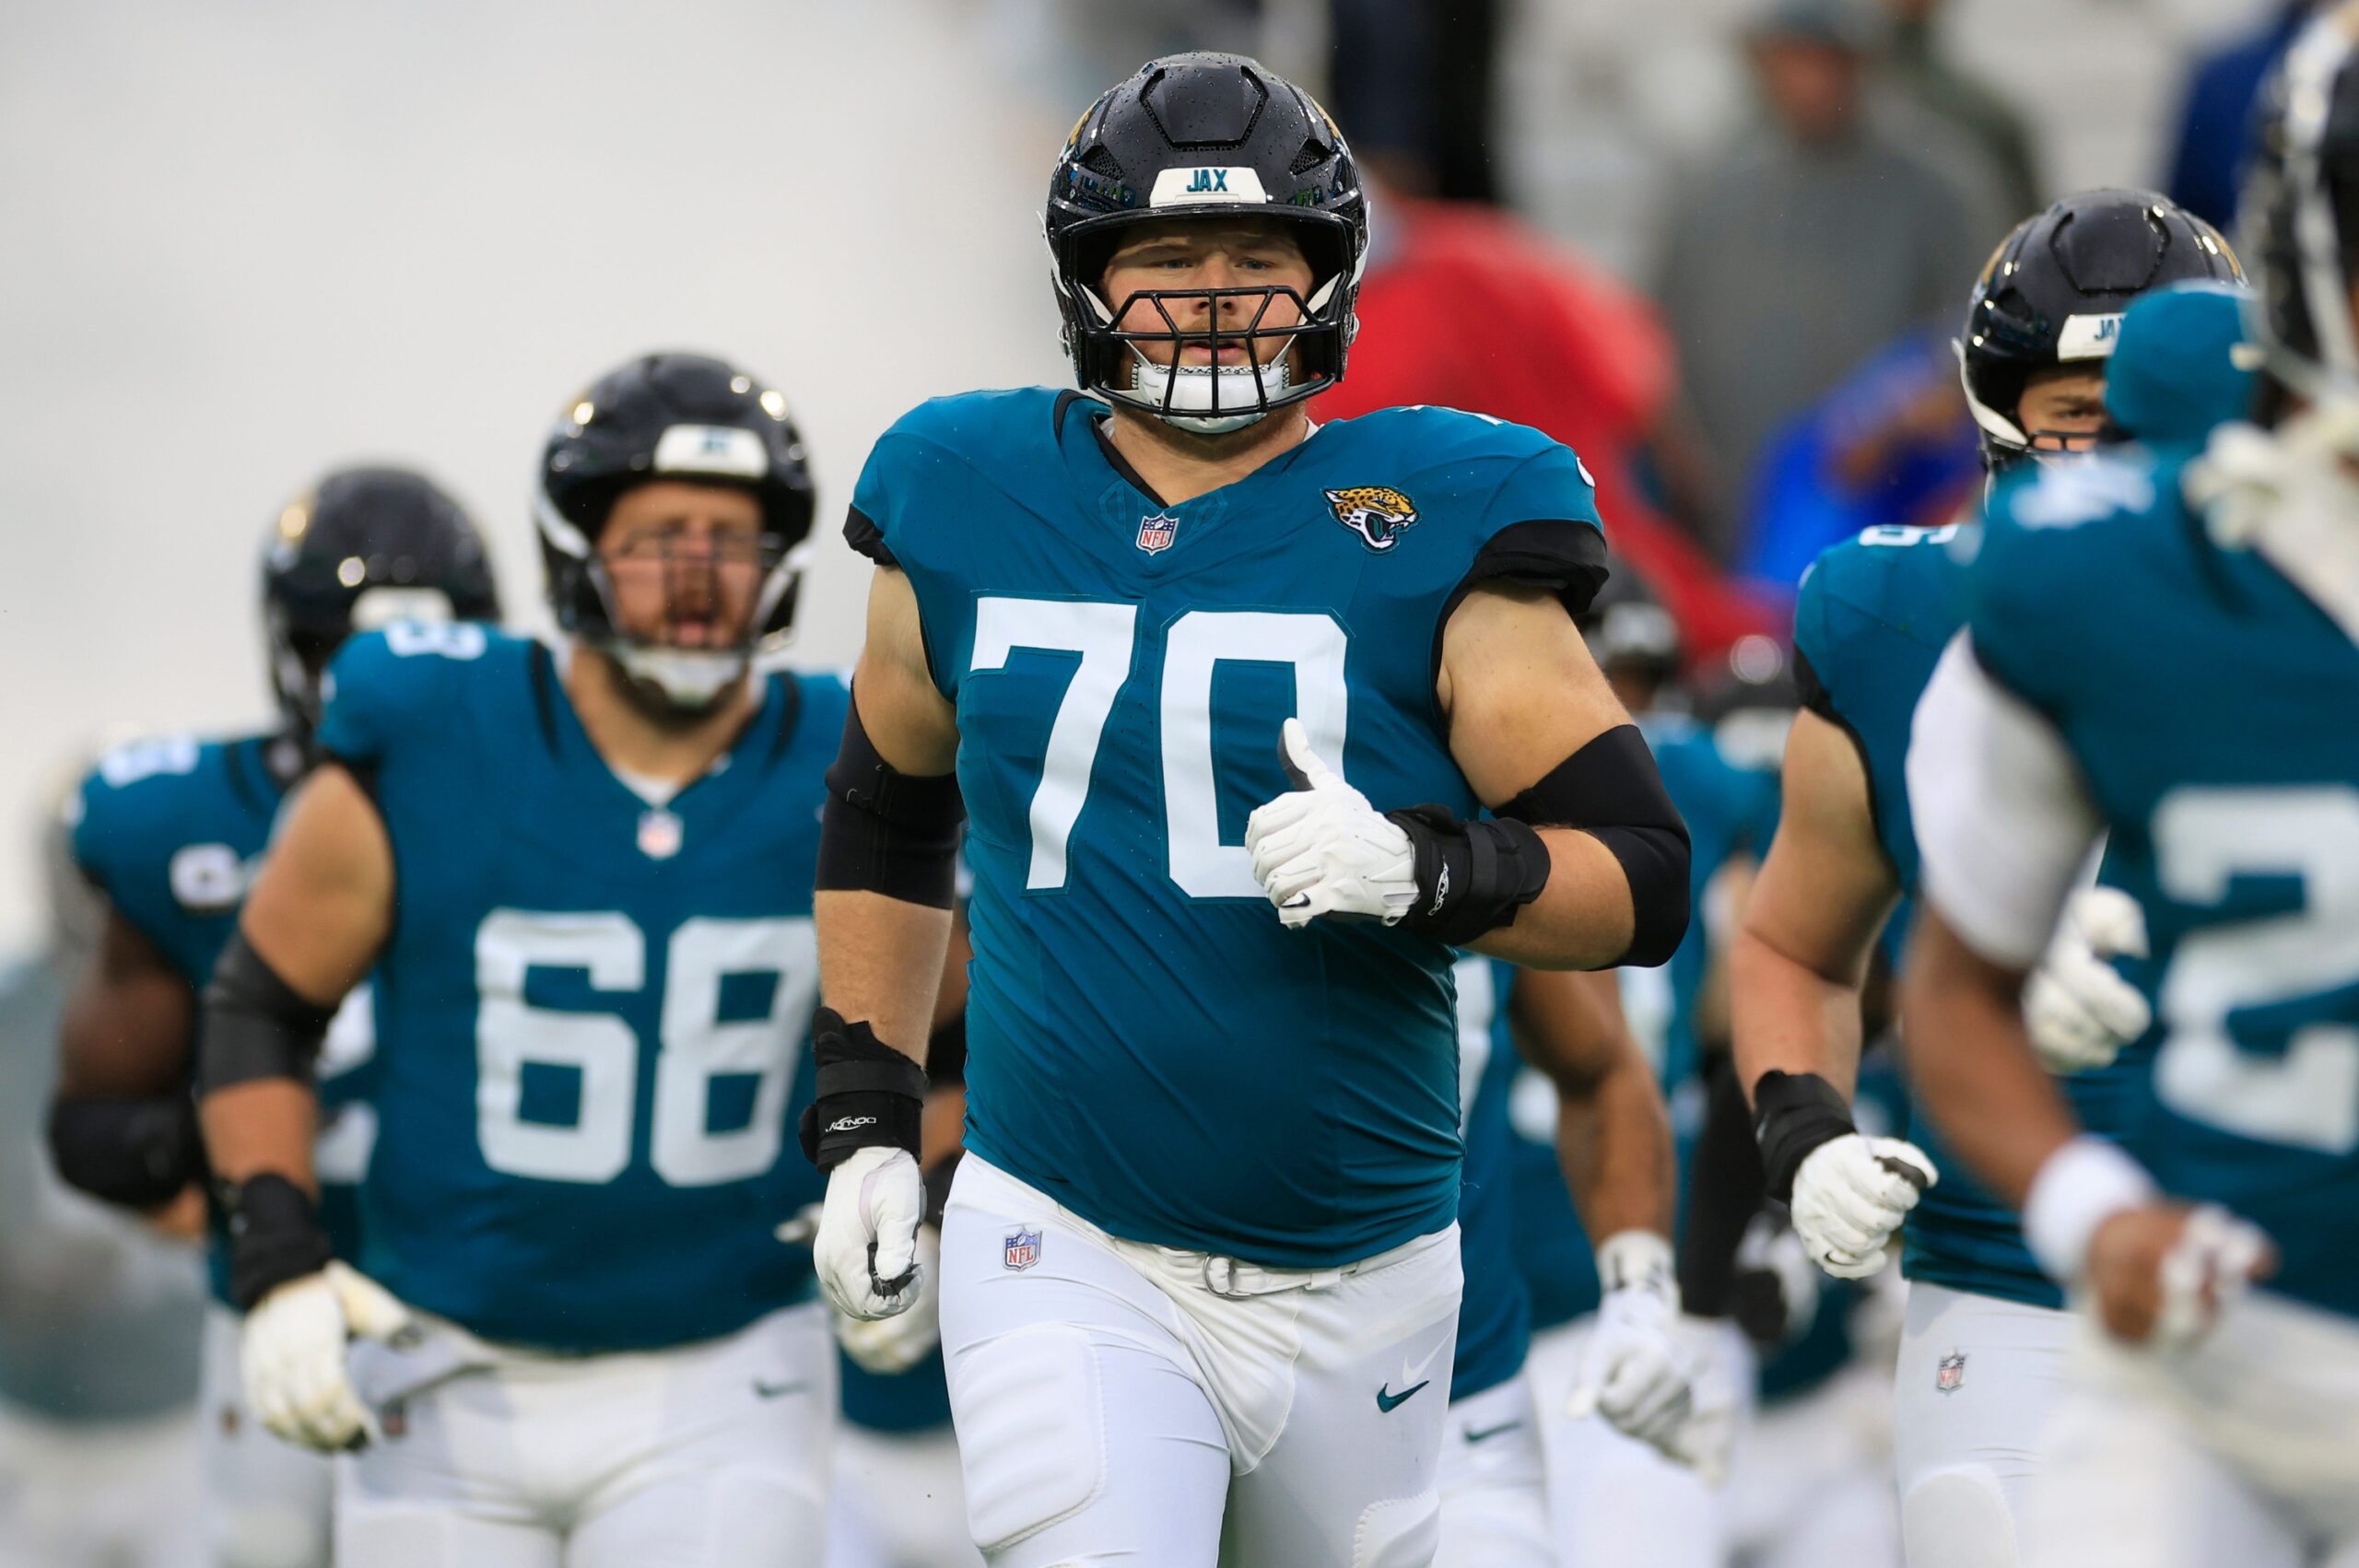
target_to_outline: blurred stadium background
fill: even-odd
[[[524,498],[546,421],[568,392],[609,361],[651,345],[702,346],[744,359],[788,389],[810,439],[828,514],[845,501],[871,439],[904,407],[935,392],[1063,378],[1035,225],[1049,158],[1077,110],[1142,59],[1174,46],[1238,48],[1321,88],[1352,136],[1439,142],[1444,193],[1485,193],[1641,287],[1649,284],[1680,178],[1755,109],[1739,34],[1767,7],[1746,0],[711,0],[323,6],[118,0],[41,7],[16,0],[0,24],[1,416],[10,434],[0,497],[12,556],[0,591],[10,743],[1,756],[0,951],[31,941],[41,919],[34,821],[61,766],[108,731],[224,728],[265,711],[253,583],[258,538],[283,501],[328,464],[376,455],[416,462],[454,486],[491,532],[510,604],[539,622],[538,569]],[[1942,53],[2019,111],[2035,147],[2041,196],[2092,183],[2164,184],[2197,52],[2260,26],[2283,0],[1953,0],[1934,7]],[[854,651],[863,570],[827,529],[795,659],[835,662]]]

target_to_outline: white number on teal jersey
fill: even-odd
[[[1168,628],[1159,687],[1169,875],[1191,897],[1263,897],[1244,847],[1221,840],[1213,766],[1211,702],[1215,671],[1223,662],[1285,664],[1295,673],[1296,709],[1315,749],[1341,772],[1347,732],[1346,633],[1324,613],[1193,610]],[[1105,725],[1130,672],[1135,638],[1135,605],[1113,603],[986,598],[978,601],[972,671],[1000,670],[1015,649],[1079,653],[1081,661],[1058,707],[1028,815],[1032,841],[1026,886],[1036,891],[1065,885],[1069,840],[1084,807]]]
[[[1952,522],[1933,527],[1890,524],[1868,526],[1857,538],[1863,547],[1903,547],[1922,544],[1946,544],[1956,539],[1962,524]]]
[[[2159,883],[2166,895],[2188,904],[2217,904],[2236,875],[2294,875],[2303,879],[2304,907],[2287,914],[2196,930],[2180,940],[2159,990],[2159,1012],[2166,1032],[2155,1064],[2155,1094],[2178,1115],[2251,1139],[2341,1155],[2359,1148],[2359,1029],[2340,1022],[2317,1022],[2294,1030],[2282,1057],[2240,1049],[2226,1027],[2231,1012],[2291,1002],[2359,984],[2359,791],[2343,785],[2311,788],[2181,788],[2165,796],[2154,812],[2153,831]]]
[[[389,651],[398,657],[433,656],[469,661],[482,657],[487,647],[487,630],[481,624],[467,622],[396,621],[384,626],[384,641]]]
[[[618,1016],[534,1008],[523,1000],[525,975],[534,966],[584,970],[593,990],[635,993],[646,985],[647,941],[639,925],[622,913],[557,914],[502,909],[487,917],[476,935],[479,1142],[487,1165],[503,1173],[539,1179],[596,1184],[614,1180],[632,1163],[640,1045],[634,1031]],[[781,1148],[784,1108],[817,988],[816,936],[810,918],[693,919],[681,923],[669,941],[651,1120],[650,1163],[658,1176],[675,1187],[700,1187],[750,1178],[771,1169]],[[579,1111],[571,1126],[526,1121],[520,1114],[525,1064],[569,1067],[580,1073]],[[719,1022],[722,977],[768,971],[780,977],[769,1017],[744,1022]],[[709,1087],[716,1076],[758,1074],[752,1117],[744,1128],[720,1133],[708,1130]]]

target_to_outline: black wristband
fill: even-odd
[[[241,1311],[248,1311],[279,1285],[322,1270],[332,1260],[333,1251],[314,1199],[284,1176],[264,1172],[223,1188],[222,1199],[229,1232],[231,1299]]]
[[[1857,1131],[1849,1106],[1835,1085],[1817,1074],[1791,1074],[1775,1070],[1764,1074],[1755,1086],[1755,1135],[1761,1151],[1768,1197],[1790,1203],[1795,1174],[1806,1157],[1824,1143]]]
[[[1420,895],[1400,922],[1403,928],[1457,947],[1513,922],[1520,907],[1537,898],[1546,883],[1552,862],[1545,844],[1530,825],[1508,818],[1465,822],[1442,805],[1427,804],[1385,813],[1409,836],[1414,855],[1414,872]]]
[[[205,1153],[194,1101],[184,1093],[153,1099],[129,1100],[60,1099],[51,1106],[48,1129],[49,1148],[59,1176],[69,1186],[108,1202],[137,1210],[153,1210],[170,1202],[192,1183],[203,1182],[206,1175]]]
[[[798,1129],[804,1155],[824,1174],[862,1148],[880,1146],[904,1149],[915,1158],[921,1145],[921,1114],[928,1083],[923,1069],[908,1056],[880,1042],[868,1023],[849,1023],[830,1008],[819,1008],[813,1021],[814,1103],[804,1111]]]

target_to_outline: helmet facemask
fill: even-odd
[[[575,579],[568,596],[591,613],[576,615],[575,635],[610,658],[627,677],[626,689],[642,711],[663,722],[693,724],[740,685],[757,655],[784,644],[808,553],[808,540],[792,544],[766,521],[752,533],[723,530],[699,538],[660,528],[641,531],[617,549],[603,548],[544,505],[539,517],[545,543]]]

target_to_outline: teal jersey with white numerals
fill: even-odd
[[[266,847],[288,787],[285,766],[274,764],[274,750],[292,743],[274,734],[258,734],[222,740],[169,737],[131,742],[105,755],[83,779],[73,804],[72,850],[79,869],[107,897],[113,910],[147,940],[194,992],[201,992],[232,932],[252,872]],[[374,1030],[368,988],[362,987],[338,1013],[324,1041],[318,1069],[323,1127],[315,1156],[323,1218],[339,1258],[358,1256],[359,1229],[356,1187],[366,1171],[373,1141],[373,1114],[368,1103]],[[214,1293],[229,1301],[227,1246],[217,1226],[208,1261]]]
[[[2187,453],[2125,457],[2036,475],[2001,490],[1970,582],[1972,649],[1983,671],[2048,720],[2069,748],[2108,835],[2106,879],[2136,897],[2145,914],[2149,957],[2122,966],[2152,1000],[2151,1069],[2120,1141],[2174,1196],[2222,1204],[2266,1229],[2281,1258],[2264,1288],[2345,1316],[2359,1316],[2359,646],[2262,554],[2218,546],[2182,492]]]
[[[1917,892],[1919,865],[1905,775],[1911,719],[1940,654],[1966,620],[1967,571],[1984,535],[1980,524],[1953,524],[1932,529],[1873,528],[1822,555],[1803,581],[1798,604],[1795,640],[1806,706],[1849,733],[1867,773],[1875,827],[1905,900],[1887,928],[1887,952],[1897,964],[1899,941]],[[1909,1132],[1942,1172],[1903,1227],[1903,1267],[1907,1278],[2048,1308],[2062,1305],[2061,1293],[2032,1258],[2014,1213],[1972,1181],[1963,1163],[1950,1156],[1925,1117],[1917,1116]],[[2115,1066],[2059,1080],[2085,1125],[2110,1133],[2125,1120],[2140,1071],[2133,1057]]]
[[[1459,1318],[1450,1390],[1453,1401],[1480,1393],[1515,1377],[1525,1363],[1531,1333],[1531,1302],[1517,1256],[1508,1102],[1520,1061],[1507,1013],[1516,973],[1514,965],[1469,954],[1460,958],[1456,968],[1464,1156],[1459,1214],[1461,1264],[1468,1284]]]
[[[1039,389],[945,398],[919,407],[881,438],[860,481],[849,531],[857,548],[904,571],[916,593],[933,680],[957,710],[973,893],[968,1146],[1118,1235],[1283,1267],[1338,1266],[1448,1226],[1457,1211],[1460,1143],[1449,949],[1396,928],[1332,921],[1286,931],[1251,873],[1242,833],[1251,808],[1288,789],[1276,755],[1282,720],[1298,714],[1319,751],[1381,810],[1434,802],[1470,814],[1478,803],[1448,751],[1434,690],[1442,630],[1458,598],[1486,579],[1541,584],[1582,607],[1604,573],[1591,486],[1572,452],[1532,430],[1438,408],[1398,409],[1330,424],[1249,476],[1179,506],[1160,505],[1117,466],[1096,424],[1108,410],[1080,395]]]
[[[610,771],[580,725],[549,648],[473,625],[403,626],[353,638],[337,655],[319,744],[365,783],[386,825],[398,890],[394,924],[378,966],[377,1150],[363,1193],[364,1269],[402,1299],[494,1340],[580,1353],[666,1347],[724,1334],[809,1293],[810,1254],[774,1240],[773,1229],[823,1190],[790,1131],[809,1091],[807,1028],[817,993],[812,901],[824,771],[839,745],[848,695],[837,677],[771,674],[759,682],[759,707],[711,771],[654,805]]]

